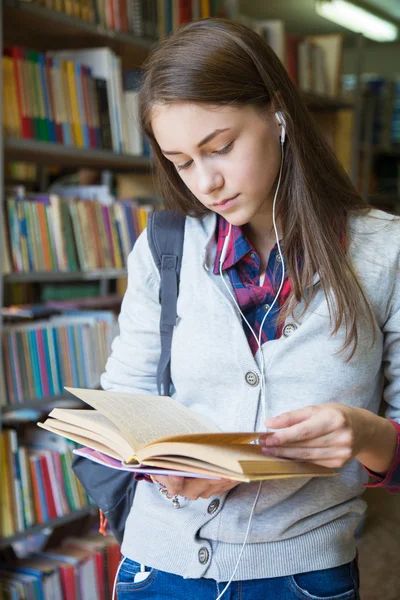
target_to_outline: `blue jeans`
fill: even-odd
[[[329,569],[282,577],[244,581],[235,581],[231,583],[221,600],[359,600],[359,586],[358,569],[355,560],[351,563]],[[150,599],[157,600],[215,600],[225,587],[224,583],[205,578],[195,579],[185,579],[176,575],[154,569],[146,569],[149,573],[143,581],[134,582],[135,575],[140,571],[140,565],[126,557],[120,568],[116,587],[118,600]]]

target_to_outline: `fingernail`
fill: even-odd
[[[265,445],[268,446],[273,446],[277,444],[278,442],[277,438],[273,435],[269,435],[271,436],[266,436],[265,441]]]

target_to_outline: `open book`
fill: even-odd
[[[37,423],[41,427],[119,461],[123,465],[141,466],[140,471],[145,473],[147,468],[160,468],[198,475],[218,477],[247,482],[252,481],[278,478],[323,476],[336,474],[330,469],[312,464],[265,456],[258,444],[251,444],[264,432],[222,432],[213,424],[196,412],[168,397],[72,388],[64,388],[96,410],[62,409],[54,408],[44,423]]]

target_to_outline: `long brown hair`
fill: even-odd
[[[140,95],[140,119],[153,149],[156,181],[166,207],[194,217],[203,217],[208,211],[184,184],[173,164],[163,156],[153,134],[151,123],[153,106],[184,102],[214,105],[251,106],[264,111],[270,106],[282,112],[286,121],[287,142],[281,183],[276,209],[282,225],[285,257],[292,288],[292,295],[280,315],[281,320],[287,317],[296,302],[305,301],[305,311],[309,306],[312,296],[306,290],[312,285],[313,275],[318,272],[327,300],[334,335],[344,323],[347,335],[342,351],[352,348],[348,361],[358,345],[358,316],[366,314],[372,326],[373,318],[370,306],[346,254],[344,240],[349,216],[366,211],[367,206],[351,183],[341,164],[322,137],[285,68],[272,50],[258,34],[241,24],[221,19],[207,19],[193,22],[184,26],[175,34],[161,43],[145,62],[143,83]]]

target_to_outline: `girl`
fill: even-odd
[[[266,455],[307,461],[339,469],[339,477],[282,479],[249,484],[174,477],[139,483],[125,530],[117,588],[119,598],[191,599],[214,600],[222,597],[246,600],[351,599],[359,598],[354,532],[367,507],[361,497],[370,473],[375,484],[398,491],[400,482],[400,284],[398,276],[400,227],[398,219],[366,206],[322,137],[278,58],[259,36],[240,24],[214,19],[193,22],[162,43],[147,61],[140,99],[142,124],[154,151],[156,173],[166,207],[187,214],[176,325],[172,345],[172,395],[182,403],[212,419],[223,431],[276,431],[259,439]],[[102,378],[103,389],[156,394],[156,370],[160,352],[159,315],[159,276],[144,235],[140,236],[129,259],[129,281],[120,316],[120,330]],[[387,404],[386,418],[376,416],[383,396]]]

